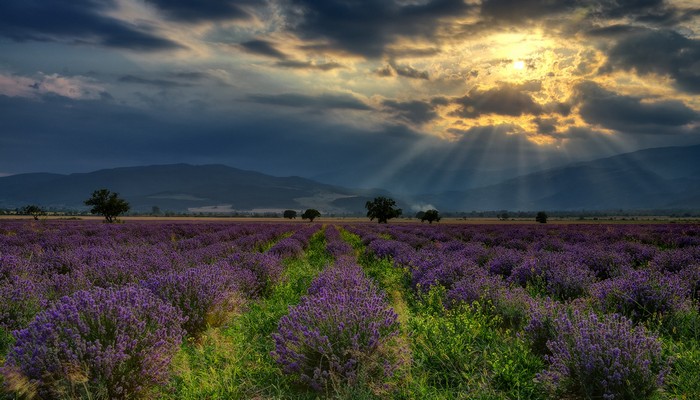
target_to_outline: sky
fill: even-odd
[[[401,192],[458,189],[486,184],[539,169],[653,147],[700,144],[700,3],[694,0],[207,0],[5,0],[0,2],[0,176],[30,172],[74,173],[114,167],[173,163],[220,164],[282,176],[297,175],[354,187],[380,187]]]

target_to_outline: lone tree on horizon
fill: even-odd
[[[440,221],[440,217],[438,211],[434,209],[431,209],[424,212],[422,217],[421,218],[421,223],[427,220],[431,225],[433,221],[438,222]]]
[[[321,214],[318,210],[314,209],[308,209],[301,215],[302,219],[309,219],[311,223],[316,218],[321,216]]]
[[[396,208],[396,202],[392,199],[381,196],[376,198],[372,201],[367,201],[365,205],[367,212],[367,217],[371,220],[377,219],[379,223],[388,223],[389,219],[401,216],[402,212],[401,208]]]
[[[93,214],[99,214],[105,217],[106,222],[111,223],[116,221],[118,216],[129,211],[130,207],[129,203],[123,199],[119,198],[117,192],[111,192],[107,189],[98,189],[100,190],[95,190],[90,198],[84,201],[84,204],[92,207],[90,211]]]
[[[536,218],[535,218],[537,222],[542,223],[547,223],[548,216],[547,215],[544,211],[541,211],[537,213]]]
[[[297,215],[297,212],[293,210],[285,210],[283,213],[283,217],[289,219],[296,219]]]
[[[39,220],[40,215],[41,216],[46,215],[46,212],[40,207],[36,205],[28,205],[24,207],[22,207],[19,212],[25,215],[31,215],[34,219],[35,220]]]

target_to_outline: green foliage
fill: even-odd
[[[302,219],[309,219],[311,223],[316,218],[321,216],[321,214],[318,210],[314,209],[307,209],[302,215]]]
[[[367,210],[367,217],[371,220],[377,219],[379,223],[387,223],[389,219],[398,217],[402,215],[402,211],[400,208],[396,208],[396,202],[392,199],[380,196],[375,198],[373,201],[366,201],[365,207]]]
[[[92,197],[84,201],[84,204],[92,207],[90,211],[93,214],[99,214],[105,217],[106,222],[111,223],[116,221],[118,216],[129,211],[130,207],[128,202],[118,197],[118,193],[109,191],[108,189],[100,189],[93,192]]]
[[[199,341],[188,344],[175,361],[175,376],[171,388],[160,396],[165,399],[175,399],[276,398],[315,399],[317,394],[298,387],[290,376],[285,375],[269,354],[275,347],[271,335],[277,328],[280,318],[288,313],[289,306],[297,303],[319,271],[331,261],[325,250],[325,236],[320,230],[312,237],[304,258],[285,259],[285,271],[281,282],[273,287],[269,294],[264,298],[249,304],[248,309],[228,323],[226,328],[208,330]]]
[[[431,225],[433,221],[438,222],[440,221],[440,216],[438,211],[434,209],[432,209],[424,212],[423,216],[421,218],[421,222],[423,222],[427,220]]]
[[[45,216],[46,212],[40,207],[36,205],[28,205],[23,207],[19,210],[21,214],[33,216],[34,220],[38,220],[40,216]]]
[[[541,211],[537,213],[535,220],[540,223],[547,223],[548,216],[547,215],[544,211]]]
[[[297,215],[297,212],[293,210],[285,210],[283,213],[283,217],[289,219],[296,219]]]
[[[508,331],[499,331],[500,322],[499,318],[489,314],[479,305],[439,311],[439,307],[435,300],[440,296],[427,294],[425,305],[421,306],[409,321],[408,328],[412,340],[413,370],[414,378],[422,384],[441,391],[445,398],[458,393],[460,398],[542,398],[543,388],[533,379],[544,366],[543,361],[532,354],[522,340]]]

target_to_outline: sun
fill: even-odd
[[[524,70],[525,68],[525,62],[522,60],[517,60],[517,59],[513,61],[513,68],[517,70]]]

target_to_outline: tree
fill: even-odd
[[[387,223],[389,219],[399,217],[402,213],[402,209],[394,207],[397,205],[393,199],[379,196],[372,201],[367,201],[365,206],[367,210],[367,217],[371,220],[377,217],[378,223]]]
[[[302,219],[309,219],[311,223],[316,218],[321,216],[321,214],[318,210],[314,209],[308,209],[301,215]]]
[[[88,206],[92,206],[90,213],[104,215],[106,222],[111,223],[117,220],[117,216],[118,216],[129,211],[130,207],[128,202],[118,197],[118,193],[114,192],[114,193],[106,189],[102,189],[98,190],[95,190],[90,198],[84,201],[84,204]]]
[[[22,208],[21,207],[20,213],[25,215],[29,215],[33,216],[34,220],[38,220],[40,216],[46,215],[46,213],[41,207],[34,205],[28,205]]]
[[[415,218],[418,219],[420,219],[422,223],[425,213],[424,211],[419,211],[415,214]]]
[[[497,217],[501,220],[505,221],[509,219],[510,217],[510,215],[506,212],[505,211],[502,213],[497,215]]]
[[[547,215],[544,211],[541,211],[537,213],[536,217],[536,221],[540,223],[547,223],[548,216]]]
[[[283,217],[289,219],[295,219],[297,216],[297,212],[293,210],[285,210],[283,213]]]
[[[439,222],[440,220],[439,212],[435,209],[431,209],[426,211],[421,219],[421,222],[424,222],[426,219],[431,225],[433,221]]]

